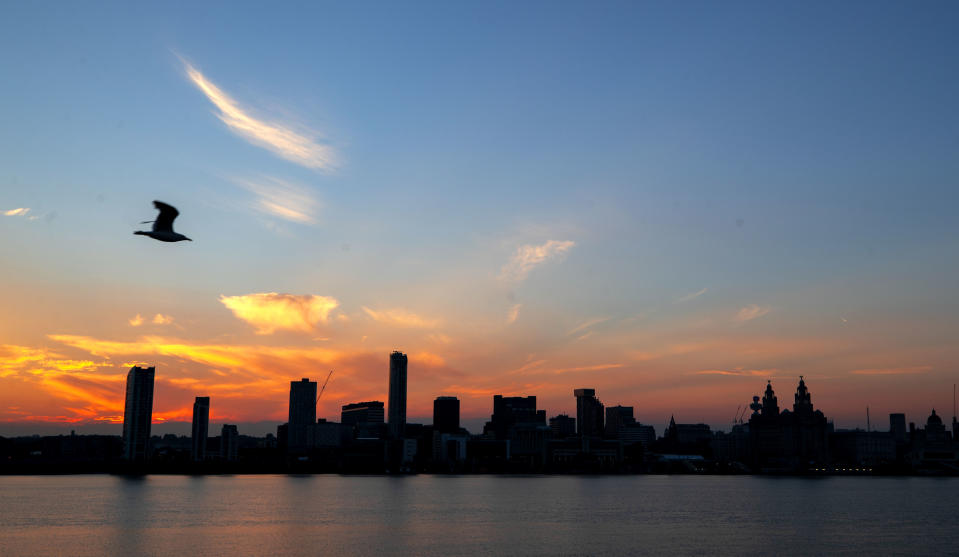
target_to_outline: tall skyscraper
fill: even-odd
[[[191,457],[194,462],[201,462],[206,459],[209,422],[210,397],[196,397],[193,407],[192,436],[192,440]]]
[[[236,425],[224,424],[221,431],[220,450],[220,455],[224,460],[231,461],[236,461],[238,457],[238,431]]]
[[[388,403],[388,425],[391,438],[402,438],[405,433],[407,401],[407,366],[408,360],[407,355],[397,351],[393,351],[390,356],[389,394]]]
[[[457,433],[460,428],[460,402],[456,397],[446,396],[442,396],[434,399],[433,412],[433,419],[434,431],[442,433]]]
[[[143,368],[135,366],[130,369],[127,376],[123,430],[124,458],[129,461],[136,462],[144,462],[148,457],[151,428],[155,367]]]
[[[595,396],[595,389],[585,388],[573,390],[577,401],[577,415],[576,420],[577,432],[581,437],[602,436],[604,427],[604,408],[602,404]]]
[[[292,451],[301,451],[309,448],[312,437],[312,428],[316,421],[317,383],[303,377],[300,381],[291,381],[287,437],[287,448]]]

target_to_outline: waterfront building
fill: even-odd
[[[238,441],[239,443],[237,425],[224,424],[221,431],[220,448],[220,455],[222,459],[232,462],[238,460]]]
[[[890,433],[895,442],[901,444],[906,442],[908,438],[908,433],[906,423],[905,414],[901,413],[892,413],[889,415],[890,425]]]
[[[206,459],[207,451],[209,421],[210,405],[210,397],[196,397],[193,405],[191,458],[195,462],[201,462]]]
[[[553,439],[563,439],[575,436],[576,434],[576,419],[566,414],[561,414],[549,419],[549,423]]]
[[[353,430],[355,437],[360,438],[381,438],[383,429],[385,412],[383,401],[368,401],[344,405],[341,409],[341,423]]]
[[[407,404],[407,370],[408,360],[407,355],[395,350],[390,355],[388,413],[388,424],[390,436],[395,439],[403,438],[405,431]]]
[[[829,447],[828,438],[831,426],[822,412],[813,408],[811,396],[801,375],[792,411],[787,410],[779,411],[778,401],[769,381],[761,403],[750,406],[755,410],[749,421],[751,438],[753,449],[753,465],[759,470],[782,471],[804,471],[812,467],[826,463],[829,458]]]
[[[434,430],[440,433],[455,433],[459,432],[460,426],[460,402],[456,397],[448,396],[441,396],[434,399],[433,410],[433,422]]]
[[[620,427],[636,423],[633,412],[633,407],[629,406],[618,406],[610,406],[605,409],[605,437],[612,439],[616,439],[620,437]]]
[[[316,421],[317,383],[303,377],[300,381],[291,381],[289,403],[287,438],[287,447],[290,452],[303,452],[310,448],[313,433],[312,428]]]
[[[578,435],[582,437],[602,436],[604,429],[604,409],[603,404],[595,397],[595,389],[588,388],[574,389],[574,394],[577,404],[577,411],[576,422]]]
[[[124,458],[132,462],[145,462],[149,456],[155,371],[155,367],[143,368],[134,365],[127,374],[123,430]]]
[[[509,439],[511,430],[520,425],[529,425],[533,426],[546,425],[546,417],[545,410],[537,410],[536,403],[536,396],[518,397],[505,397],[501,395],[494,395],[493,404],[493,413],[490,421],[484,426],[484,435],[497,439],[504,440]]]

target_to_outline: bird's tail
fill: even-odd
[[[148,235],[149,233],[145,231],[136,231],[132,233],[135,235]]]

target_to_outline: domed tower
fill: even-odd
[[[767,416],[779,416],[778,400],[771,386],[771,381],[767,381],[767,386],[762,401],[762,415]]]
[[[795,396],[794,408],[793,409],[795,413],[812,413],[813,409],[811,401],[811,397],[805,384],[803,376],[800,376],[800,379]]]

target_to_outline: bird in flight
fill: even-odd
[[[173,227],[173,221],[179,214],[178,210],[174,207],[161,201],[154,201],[153,203],[159,214],[154,221],[144,221],[142,224],[153,222],[152,231],[135,231],[134,235],[145,235],[158,240],[166,242],[192,241],[191,239],[181,234],[174,232]]]

